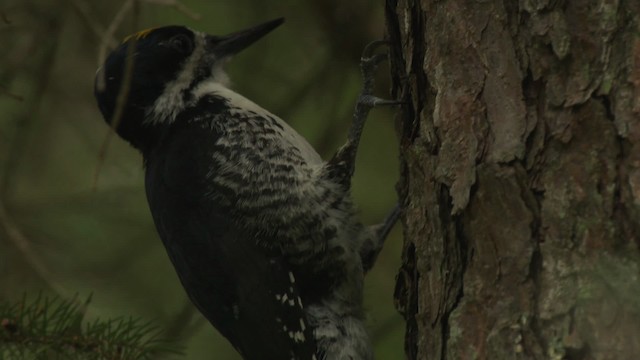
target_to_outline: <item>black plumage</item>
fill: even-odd
[[[302,306],[284,304],[276,298],[282,288],[291,288],[290,297],[295,299],[299,296],[296,286],[292,286],[289,275],[290,270],[277,251],[256,251],[256,236],[231,217],[227,209],[206,195],[211,192],[209,184],[205,180],[210,169],[202,164],[209,164],[220,150],[215,144],[215,133],[202,126],[219,114],[215,106],[209,107],[198,107],[207,114],[196,121],[176,121],[153,150],[145,154],[147,196],[153,217],[164,244],[183,285],[194,303],[207,318],[242,354],[247,359],[311,359],[316,350],[311,328],[307,327],[304,333],[306,342],[292,342],[286,329],[299,330],[301,320],[306,321]],[[281,319],[265,318],[265,314],[277,314]],[[235,195],[228,193],[230,203]],[[194,152],[194,147],[200,151]]]
[[[95,94],[104,117],[122,138],[141,151],[144,161],[147,198],[158,233],[189,297],[206,318],[249,360],[316,359],[371,359],[373,355],[363,319],[362,288],[364,274],[372,265],[390,227],[365,227],[356,219],[349,188],[352,165],[343,154],[356,154],[350,147],[326,164],[306,141],[283,121],[230,89],[222,67],[226,60],[282,23],[279,19],[226,36],[210,36],[178,25],[146,30],[130,36],[110,54],[97,75]]]

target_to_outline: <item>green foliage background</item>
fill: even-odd
[[[125,1],[53,0],[5,0],[0,3],[0,154],[0,300],[14,300],[41,291],[67,298],[77,294],[94,294],[87,318],[136,316],[159,323],[169,337],[185,344],[185,359],[239,359],[238,355],[192,307],[184,293],[154,229],[145,198],[140,154],[114,137],[103,160],[99,152],[108,130],[93,100],[93,81],[105,30]],[[289,122],[327,158],[344,141],[360,84],[358,62],[363,46],[384,36],[383,2],[362,0],[262,1],[258,0],[182,1],[183,5],[200,16],[199,21],[159,0],[140,1],[136,12],[127,15],[115,33],[116,40],[142,28],[180,23],[209,33],[227,33],[284,15],[286,24],[238,56],[227,68],[236,90]],[[391,110],[374,110],[365,129],[359,154],[353,192],[365,223],[379,222],[397,201],[394,186],[398,175],[397,143]],[[366,305],[378,359],[402,358],[403,321],[393,308],[393,289],[400,256],[400,231],[396,228],[366,283]],[[381,67],[377,93],[387,97],[386,67]]]

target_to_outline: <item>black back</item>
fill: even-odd
[[[215,199],[207,195],[207,173],[212,170],[216,136],[209,128],[203,127],[203,116],[212,118],[219,109],[213,105],[208,109],[199,108],[198,121],[178,121],[168,129],[159,144],[150,152],[145,154],[147,197],[156,226],[183,285],[193,302],[206,317],[233,345],[247,359],[277,360],[288,359],[311,359],[316,350],[312,330],[308,327],[302,331],[305,341],[294,342],[290,334],[301,330],[301,321],[305,322],[305,315],[299,299],[296,285],[291,282],[289,268],[278,250],[268,250],[257,243],[275,243],[268,239],[258,239],[218,206]],[[286,301],[281,300],[286,292]]]

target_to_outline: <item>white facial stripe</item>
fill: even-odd
[[[203,33],[194,31],[194,40],[195,44],[193,52],[185,62],[176,79],[167,83],[161,95],[157,98],[146,117],[145,123],[172,123],[175,119],[177,115],[189,105],[184,100],[184,93],[189,87],[193,81],[199,66],[203,60],[205,53],[205,34]],[[218,81],[223,83],[228,83],[228,77],[224,72],[222,68],[224,59],[218,64],[214,65],[210,78],[204,81]]]

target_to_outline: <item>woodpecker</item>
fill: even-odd
[[[324,162],[310,144],[284,121],[231,89],[223,66],[230,58],[282,24],[283,19],[276,19],[251,28],[224,36],[210,35],[181,26],[168,26],[144,30],[129,36],[109,55],[96,75],[95,95],[104,119],[119,136],[141,152],[145,171],[145,186],[149,207],[160,238],[187,294],[198,309],[246,360],[373,359],[372,349],[363,318],[363,281],[365,273],[372,267],[385,239],[400,213],[396,208],[380,225],[364,226],[356,217],[350,189],[358,142],[367,113],[374,105],[394,103],[372,97],[372,81],[367,81],[357,104],[353,124],[346,144],[328,161]],[[362,71],[369,77],[385,56],[372,54],[379,43],[364,50]]]

